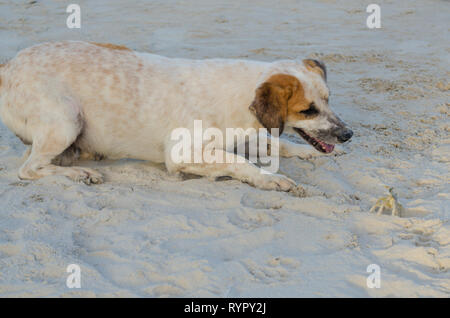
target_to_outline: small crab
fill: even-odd
[[[387,196],[379,198],[376,202],[374,206],[370,209],[369,213],[375,212],[376,208],[377,210],[377,215],[382,215],[382,214],[384,210],[385,209],[393,211],[391,212],[392,216],[401,216],[403,213],[404,209],[403,207],[398,201],[397,195],[393,192],[393,187],[389,187],[388,189],[389,193]]]

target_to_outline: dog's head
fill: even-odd
[[[268,129],[279,128],[280,136],[285,127],[290,127],[309,143],[320,152],[329,153],[333,151],[334,144],[346,142],[352,137],[353,133],[333,112],[329,106],[329,90],[326,84],[326,69],[324,64],[316,60],[308,59],[302,61],[301,66],[289,67],[289,71],[284,71],[271,75],[257,88],[255,98],[250,107],[261,124]]]

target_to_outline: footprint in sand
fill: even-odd
[[[243,229],[250,230],[263,227],[272,226],[280,221],[280,217],[273,213],[260,210],[254,211],[256,210],[246,208],[242,208],[234,211],[228,217],[230,223],[238,227]]]
[[[294,271],[300,266],[300,262],[292,258],[286,257],[272,257],[265,263],[258,263],[251,259],[247,259],[241,262],[243,265],[254,280],[265,283],[269,283],[284,282],[289,281]]]
[[[259,209],[279,209],[283,207],[283,201],[284,201],[282,193],[274,192],[264,191],[262,192],[250,192],[243,195],[241,199],[241,205],[252,208]]]

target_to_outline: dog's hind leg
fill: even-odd
[[[28,146],[24,153],[22,157],[21,162],[25,162],[28,158],[31,152],[31,146]]]
[[[30,125],[30,129],[32,133],[32,143],[31,152],[28,158],[19,170],[19,178],[32,180],[51,175],[64,175],[76,181],[81,181],[87,184],[102,182],[102,176],[94,170],[82,167],[63,167],[53,164],[52,161],[62,154],[74,143],[83,128],[81,114],[78,108],[73,105],[64,103],[53,108],[54,105],[46,105],[46,112],[41,107],[39,117],[33,117],[35,118]],[[41,118],[46,118],[44,122]]]
[[[68,166],[72,165],[72,163],[80,158],[80,150],[74,143],[70,146],[63,152],[53,159],[51,163],[60,166]]]
[[[62,153],[75,139],[76,135],[69,139],[68,136],[64,136],[58,134],[58,130],[49,129],[45,134],[33,139],[32,149],[29,157],[19,170],[19,178],[32,180],[51,175],[64,175],[75,181],[81,181],[87,184],[102,182],[102,176],[94,170],[82,167],[63,167],[52,164],[52,160]]]

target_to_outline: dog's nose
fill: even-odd
[[[338,138],[340,142],[345,142],[349,140],[353,135],[353,131],[349,129],[345,129],[342,133],[342,134],[339,135]]]

